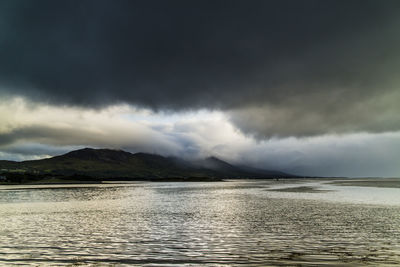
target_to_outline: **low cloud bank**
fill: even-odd
[[[219,111],[202,111],[175,113],[155,112],[126,105],[116,105],[101,109],[90,109],[48,105],[31,102],[22,98],[13,98],[0,102],[0,159],[9,159],[18,160],[42,158],[60,154],[82,147],[103,147],[127,150],[133,152],[144,152],[189,158],[199,158],[213,155],[237,164],[245,164],[260,168],[280,170],[302,175],[341,176],[398,176],[400,172],[398,161],[400,157],[400,132],[373,133],[329,134],[306,137],[276,137],[260,140],[239,130],[229,119],[229,114]]]

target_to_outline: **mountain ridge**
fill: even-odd
[[[83,148],[50,158],[18,162],[12,161],[0,161],[0,171],[9,176],[20,174],[25,174],[25,176],[34,175],[49,177],[53,176],[66,177],[84,177],[94,180],[135,180],[139,179],[148,180],[179,179],[209,179],[213,180],[230,178],[235,179],[252,179],[293,177],[297,176],[277,171],[255,169],[250,167],[235,166],[214,156],[199,160],[190,161],[184,159],[140,152],[136,153],[132,153],[121,150],[105,149]]]

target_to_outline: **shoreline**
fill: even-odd
[[[294,183],[307,181],[325,181],[328,185],[339,186],[373,187],[386,188],[400,188],[400,178],[339,178],[335,177],[331,178],[311,177],[305,178],[281,178],[277,179],[275,178],[253,179],[232,179],[202,178],[168,178],[162,179],[158,178],[154,179],[125,179],[117,180],[119,179],[108,180],[84,180],[62,179],[56,178],[44,179],[37,181],[20,183],[6,182],[0,182],[0,187],[15,186],[30,186],[73,185],[116,185],[133,184],[146,182],[150,183],[165,182],[182,182],[186,183],[205,182],[217,182],[240,181],[261,181],[269,182],[276,184]]]

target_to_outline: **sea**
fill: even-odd
[[[365,186],[339,184],[338,179],[280,179],[276,180],[229,180],[218,182],[148,182],[50,185],[0,185],[0,265],[43,266],[365,266],[400,266],[400,187],[379,187],[381,180],[377,179]]]

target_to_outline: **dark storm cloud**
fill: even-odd
[[[400,66],[399,1],[175,1],[29,1],[13,0],[0,3],[0,90],[5,94],[24,95],[37,100],[71,105],[100,106],[118,102],[126,102],[151,108],[176,110],[204,108],[228,110],[234,122],[243,130],[264,136],[279,135],[311,135],[334,131],[384,131],[400,129],[400,123],[393,115],[400,111],[392,99],[399,99],[397,71]],[[354,111],[354,106],[363,108]]]

